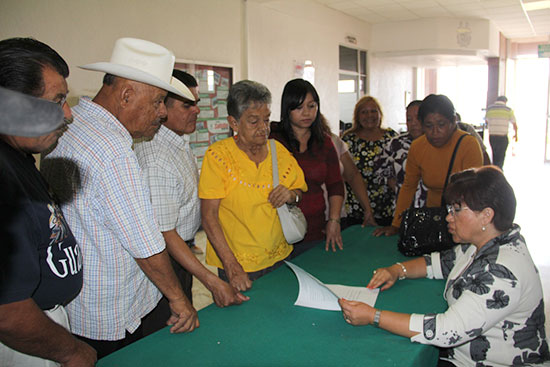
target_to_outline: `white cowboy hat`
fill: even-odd
[[[64,114],[60,105],[54,102],[47,100],[38,98],[0,87],[0,134],[15,136],[36,137],[48,134],[59,128],[64,122]]]
[[[115,43],[110,62],[101,62],[79,66],[83,69],[102,72],[151,85],[175,94],[187,99],[195,100],[194,96],[184,84],[182,88],[176,88],[171,85],[172,73],[175,61],[175,56],[171,51],[159,45],[149,41],[132,38],[120,38]]]

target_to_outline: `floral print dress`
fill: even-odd
[[[412,136],[409,133],[405,133],[391,139],[385,147],[380,159],[381,163],[381,174],[388,179],[395,178],[397,187],[396,196],[396,201],[405,178],[405,170],[408,153],[413,140]],[[424,207],[426,202],[428,190],[421,180],[420,181],[415,196],[414,203],[414,207]]]
[[[427,278],[446,279],[445,298],[449,306],[448,310],[439,314],[411,315],[409,327],[411,331],[419,332],[410,341],[446,348],[447,360],[458,366],[521,366],[531,363],[540,363],[550,358],[544,327],[545,320],[542,287],[538,272],[528,251],[524,239],[521,235],[519,226],[513,225],[511,229],[488,242],[478,252],[476,247],[468,244],[458,245],[452,249],[423,256],[427,263]]]
[[[347,134],[342,139],[348,144],[350,153],[353,158],[355,163],[366,183],[368,195],[375,219],[378,225],[390,225],[393,218],[395,195],[394,191],[388,186],[386,178],[381,175],[380,169],[381,163],[380,158],[385,146],[397,134],[393,129],[389,128],[384,131],[383,139],[375,141],[368,141],[361,138],[354,133]],[[364,216],[364,212],[359,202],[353,193],[350,186],[346,184],[347,188],[346,203],[346,212],[348,217],[357,222],[362,222]]]

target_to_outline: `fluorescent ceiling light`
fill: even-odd
[[[531,11],[545,9],[550,9],[550,0],[540,0],[542,1],[524,2],[523,3],[524,9],[527,11]]]

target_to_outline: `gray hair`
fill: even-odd
[[[260,83],[248,80],[242,80],[231,86],[227,99],[227,111],[229,116],[231,116],[237,120],[239,120],[242,114],[253,104],[271,104],[271,94],[267,87]]]

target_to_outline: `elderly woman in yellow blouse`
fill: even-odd
[[[270,112],[271,95],[268,89],[260,83],[246,80],[237,83],[230,88],[227,101],[228,121],[236,136],[228,138],[212,144],[206,152],[202,166],[199,187],[199,196],[201,200],[202,223],[208,238],[206,256],[206,263],[218,267],[218,275],[240,291],[250,290],[253,281],[282,264],[283,260],[292,252],[293,248],[285,239],[276,209],[286,203],[290,205],[300,202],[302,192],[307,190],[303,172],[294,158],[280,143],[276,143],[279,172],[279,185],[273,189],[271,155],[267,139],[270,132]]]

